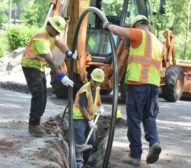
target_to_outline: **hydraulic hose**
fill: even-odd
[[[109,163],[109,159],[111,151],[114,135],[115,126],[116,118],[117,107],[118,101],[118,67],[114,42],[111,32],[109,32],[109,37],[111,45],[112,50],[113,70],[113,91],[112,110],[112,114],[110,127],[108,140],[106,150],[102,167],[105,168],[107,168]],[[74,168],[75,164],[75,156],[74,141],[73,122],[73,107],[72,109],[73,103],[73,88],[69,87],[69,93],[68,91],[69,99],[69,119],[70,137],[69,135],[70,141],[70,167],[73,168]],[[74,53],[77,43],[78,35],[80,28],[82,22],[85,16],[90,12],[92,12],[96,14],[102,21],[103,22],[108,22],[108,21],[103,12],[97,8],[93,7],[89,7],[82,13],[79,19],[76,27],[74,36],[73,40],[72,51]],[[73,65],[74,61],[75,60],[71,59],[70,64],[70,68],[69,75],[70,79],[73,79]]]

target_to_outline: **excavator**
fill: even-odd
[[[68,97],[69,103],[68,107],[69,117],[69,139],[70,167],[75,167],[75,154],[73,134],[72,106],[73,102],[73,97],[80,87],[90,79],[90,75],[93,69],[97,67],[103,69],[105,74],[105,79],[101,86],[101,94],[110,94],[113,90],[112,114],[108,139],[102,166],[103,168],[107,168],[109,164],[109,160],[114,134],[118,96],[118,90],[120,91],[122,100],[125,101],[126,86],[124,82],[125,73],[128,63],[129,43],[126,39],[122,39],[118,36],[114,35],[107,31],[103,30],[103,21],[107,21],[122,26],[130,27],[131,20],[138,14],[145,15],[149,20],[151,32],[155,32],[155,24],[153,20],[153,14],[151,4],[149,0],[86,0],[51,0],[50,7],[45,21],[45,25],[50,16],[61,15],[68,21],[68,26],[65,32],[63,32],[63,40],[65,40],[72,51],[77,50],[78,55],[77,60],[67,59],[56,47],[54,53],[55,60],[60,67],[61,70],[69,74],[70,78],[75,82],[74,88],[67,88],[57,81],[57,80],[53,73],[51,75],[51,82],[53,90],[58,98]],[[174,36],[170,30],[166,29],[165,32],[165,42],[163,42],[165,50],[161,58],[161,95],[168,101],[174,102],[178,100],[182,97],[191,97],[191,65],[183,64],[177,64],[176,61],[174,45]],[[165,0],[160,0],[160,12],[158,13],[163,14],[165,10]]]
[[[90,79],[90,74],[94,68],[98,67],[103,69],[105,73],[105,79],[101,86],[101,94],[111,94],[113,86],[113,66],[111,54],[111,45],[110,45],[107,31],[103,30],[101,20],[94,13],[89,13],[83,21],[78,37],[77,46],[78,57],[74,64],[74,95],[82,85]],[[70,48],[72,47],[72,43],[75,30],[78,20],[81,14],[86,8],[91,6],[99,9],[104,12],[109,22],[122,26],[128,26],[132,19],[134,17],[139,14],[145,15],[149,19],[151,32],[156,32],[155,25],[153,18],[153,14],[150,0],[120,0],[116,1],[114,0],[109,2],[105,0],[51,0],[50,9],[47,16],[61,15],[68,20],[68,27],[67,32],[64,32],[64,39]],[[161,59],[161,90],[160,95],[168,101],[175,102],[181,98],[189,98],[191,95],[191,66],[187,64],[177,64],[176,61],[174,45],[174,36],[170,30],[166,29],[165,32],[165,43],[164,41],[165,51]],[[119,37],[120,36],[113,35],[114,41],[115,43],[117,59],[119,75],[118,82],[119,91],[121,94],[122,101],[125,102],[126,96],[126,87],[124,80],[128,57],[128,41]],[[56,77],[52,73],[51,78],[51,84],[55,94],[59,98],[67,98],[67,88],[57,81]],[[60,57],[57,62],[62,70],[67,73],[70,66],[70,60],[65,58],[57,49],[55,53],[56,57]],[[159,13],[164,14],[165,1],[161,0]],[[61,61],[65,59],[65,61]]]

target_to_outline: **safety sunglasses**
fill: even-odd
[[[55,29],[54,30],[56,34],[57,35],[61,34]]]
[[[97,87],[100,83],[100,82],[95,81],[93,80],[93,81]]]
[[[139,25],[148,25],[148,22],[144,20],[142,20],[138,22],[137,21],[136,26]]]

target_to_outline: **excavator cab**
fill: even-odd
[[[130,23],[132,18],[139,14],[144,15],[150,19],[148,20],[151,20],[150,7],[149,1],[145,0],[121,0],[108,2],[107,0],[100,0],[94,1],[92,0],[90,5],[98,8],[105,13],[106,16],[109,22],[110,22],[117,25],[124,26],[129,23]],[[86,46],[86,50],[91,56],[93,62],[102,62],[106,64],[110,64],[112,62],[111,57],[111,48],[109,40],[108,32],[104,30],[103,30],[101,21],[97,16],[93,14],[89,14],[87,28]],[[120,40],[119,36],[113,34],[113,35],[114,40],[116,48],[118,45]]]
[[[112,86],[112,77],[111,73],[112,70],[110,65],[112,64],[111,48],[109,40],[108,32],[103,29],[102,21],[94,14],[90,13],[88,17],[87,29],[86,38],[86,50],[91,56],[91,65],[95,64],[95,65],[99,62],[103,63],[105,67],[101,66],[106,69],[110,69],[110,72],[106,71],[107,76],[106,77],[105,83],[109,83],[109,85],[103,85],[101,93],[108,93]],[[149,0],[120,0],[116,1],[114,0],[109,2],[106,0],[99,0],[95,1],[92,0],[90,5],[98,8],[103,11],[109,22],[117,25],[122,26],[130,27],[130,24],[133,18],[139,14],[144,15],[149,19],[151,29],[153,29],[153,24],[152,20],[150,7],[151,5]],[[123,86],[126,66],[127,64],[127,58],[121,57],[117,55],[118,59],[119,75],[119,84]],[[118,48],[121,40],[119,36],[112,34],[116,48]],[[87,72],[91,72],[91,68],[87,68]],[[124,89],[122,88],[121,92],[125,93]],[[125,95],[122,95],[123,99],[125,99]],[[122,62],[126,64],[121,66]],[[108,91],[102,91],[107,89]],[[106,67],[109,66],[109,68]]]
[[[113,75],[112,63],[111,46],[109,40],[108,32],[105,30],[103,30],[103,24],[99,17],[90,12],[82,25],[78,38],[77,51],[78,49],[78,58],[74,66],[74,84],[75,82],[74,90],[76,91],[80,88],[82,84],[86,82],[90,79],[90,75],[93,69],[96,67],[102,68],[106,74],[105,79],[101,86],[101,93],[106,94],[110,93],[112,91]],[[99,9],[104,13],[110,23],[122,26],[127,26],[136,15],[140,14],[144,15],[149,18],[151,25],[153,25],[151,15],[150,4],[149,0],[110,0],[112,1],[104,0],[71,0],[68,7],[67,14],[70,19],[67,36],[67,42],[70,48],[72,47],[73,37],[76,26],[80,15],[87,7],[91,6],[95,7]],[[117,55],[119,71],[119,87],[121,91],[121,96],[125,101],[126,94],[125,87],[123,87],[125,70],[127,65],[127,58],[121,57]],[[67,92],[65,87],[60,85],[56,80],[52,80],[51,84],[55,93],[58,97],[63,97],[63,95],[67,96]],[[116,49],[118,48],[121,40],[119,36],[112,34],[114,41]],[[70,60],[65,59],[67,70],[70,65]]]
[[[77,45],[78,57],[74,64],[74,93],[86,82],[90,79],[90,75],[93,69],[97,67],[103,69],[105,74],[105,79],[101,86],[101,93],[106,94],[111,93],[113,86],[113,62],[111,52],[111,48],[109,40],[108,32],[105,30],[103,30],[103,24],[99,17],[92,13],[88,13],[86,18],[80,28]],[[69,22],[67,34],[67,43],[70,49],[72,48],[73,38],[77,23],[81,13],[90,6],[96,7],[102,11],[110,22],[114,24],[126,27],[131,27],[130,23],[134,17],[141,14],[147,17],[149,21],[150,32],[155,32],[155,24],[152,17],[154,13],[150,10],[152,9],[151,5],[150,0],[105,0],[70,0],[69,7],[68,5],[67,15],[70,21]],[[128,56],[128,41],[125,39],[121,39],[119,36],[112,34],[116,51],[119,75],[118,80],[119,88],[121,95],[122,100],[125,102],[126,96],[126,86],[124,83],[124,79],[126,71]],[[161,78],[163,82],[166,75],[166,70],[170,64],[171,54],[174,60],[175,60],[175,56],[173,44],[173,35],[169,35],[167,39],[168,43],[165,44],[166,50],[162,58],[162,72]],[[53,75],[51,82],[54,91],[57,97],[67,97],[67,88],[58,83],[58,82]],[[183,82],[184,76],[181,79],[181,90],[178,99],[174,92],[176,85],[172,91],[173,97],[172,101],[176,101],[181,97],[183,88]],[[162,15],[165,11],[165,0],[160,1],[159,11]],[[60,66],[63,71],[67,73],[67,69],[69,69],[70,65],[70,60],[65,58],[66,66]],[[176,65],[175,61],[173,63],[174,67]],[[165,99],[169,100],[167,95]],[[160,84],[167,83],[166,81]]]
[[[91,13],[90,12],[88,19],[87,35],[86,42],[86,50],[91,56],[93,62],[102,62],[106,64],[111,64],[112,62],[111,52],[111,48],[109,40],[108,32],[102,29],[102,21],[95,15]],[[116,14],[113,10],[114,9],[107,7],[110,6],[106,0],[101,0],[103,1],[92,1],[90,5],[98,8],[105,13],[106,17],[107,17],[108,21],[114,24],[120,25],[120,17],[122,9],[123,3],[123,1],[117,1],[119,9]],[[116,47],[118,42],[119,38],[118,36],[113,34],[114,42]],[[117,2],[112,2],[115,3]]]

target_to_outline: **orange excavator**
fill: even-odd
[[[72,68],[74,84],[75,82],[74,89],[70,88],[68,93],[68,88],[59,83],[52,72],[51,80],[52,87],[57,97],[68,97],[69,103],[68,108],[69,116],[68,114],[69,126],[69,143],[70,167],[75,167],[75,152],[74,144],[72,110],[73,100],[71,95],[77,91],[82,85],[90,79],[90,75],[93,69],[97,67],[103,69],[105,74],[105,79],[101,86],[101,94],[108,94],[113,91],[112,113],[107,146],[104,152],[104,157],[102,167],[107,168],[113,140],[117,107],[117,95],[118,87],[121,94],[121,98],[125,101],[126,86],[124,83],[124,77],[128,62],[129,43],[126,39],[122,39],[118,36],[114,35],[107,31],[103,30],[102,26],[103,22],[100,17],[93,12],[87,12],[85,16],[83,15],[87,8],[91,6],[98,8],[102,15],[106,16],[107,20],[112,23],[122,26],[129,26],[133,17],[139,14],[144,15],[149,19],[151,31],[154,31],[155,23],[153,22],[153,18],[151,10],[151,5],[149,0],[89,0],[52,0],[50,6],[46,19],[45,24],[50,16],[59,15],[65,17],[68,21],[68,28],[63,34],[63,40],[67,41],[69,48],[73,50],[73,41],[76,42],[76,32],[78,33],[77,42],[77,46],[76,46],[78,54],[77,60],[73,63],[74,60],[66,59],[64,55],[57,49],[55,49],[55,61],[60,65],[60,69],[66,73],[70,70],[70,76]],[[173,102],[177,101],[182,97],[191,97],[191,65],[181,64],[176,64],[174,44],[174,37],[171,31],[165,29],[165,51],[161,59],[161,95],[167,100]],[[161,0],[160,9],[161,15],[164,11],[165,0]],[[116,49],[116,54],[114,51],[114,46]],[[82,14],[83,20],[80,19]],[[81,20],[79,28],[79,20]]]
[[[105,73],[105,79],[101,86],[101,94],[109,94],[112,92],[113,70],[113,66],[111,54],[111,48],[107,31],[103,30],[101,21],[97,16],[90,12],[83,21],[78,37],[77,46],[78,57],[74,64],[74,93],[76,93],[81,86],[90,79],[90,74],[95,67],[98,67],[103,69]],[[151,31],[155,31],[151,7],[150,0],[120,0],[116,1],[98,0],[51,0],[50,9],[47,16],[61,15],[68,20],[68,28],[63,37],[71,49],[76,25],[81,14],[87,7],[92,6],[96,7],[104,12],[109,22],[123,26],[128,26],[134,16],[141,14],[146,16],[150,22]],[[176,61],[174,45],[174,36],[170,30],[166,29],[165,32],[165,37],[166,41],[164,43],[165,47],[165,51],[161,59],[161,96],[168,101],[174,102],[182,98],[191,98],[191,65],[185,64],[177,64]],[[128,41],[119,37],[120,36],[113,35],[115,43],[119,74],[118,83],[119,90],[121,94],[121,99],[125,101],[126,86],[124,82],[125,71],[127,66],[128,54]],[[64,86],[57,81],[55,76],[52,74],[51,81],[52,87],[57,97],[62,98],[67,97],[67,87]],[[65,59],[60,66],[60,61],[58,61],[61,69],[67,73],[70,66],[70,59]],[[164,11],[164,7],[165,1],[161,1],[160,8],[161,15]],[[60,57],[65,58],[57,51],[56,57]]]

